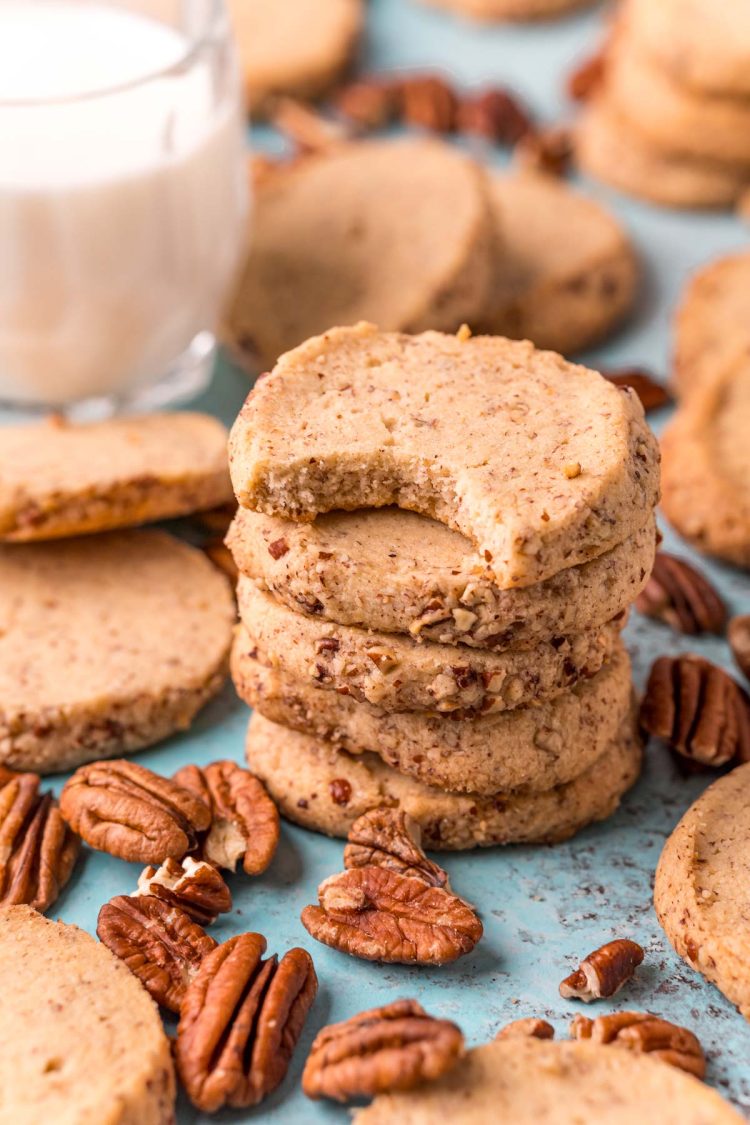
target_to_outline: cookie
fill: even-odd
[[[404,811],[421,825],[423,845],[434,850],[457,850],[513,843],[553,843],[565,840],[593,821],[604,819],[615,810],[624,792],[635,782],[640,768],[641,752],[632,716],[598,760],[566,784],[538,793],[482,795],[446,792],[426,785],[387,766],[377,755],[370,753],[355,756],[313,737],[275,725],[256,712],[251,719],[246,744],[248,766],[265,784],[285,818],[326,835],[346,837],[355,819],[370,809],[384,804]]]
[[[8,1125],[48,1122],[93,1125],[168,1125],[174,1121],[175,1081],[169,1043],[156,1007],[135,976],[108,949],[77,927],[47,920],[28,906],[0,908],[0,1035],[4,1047],[0,1055],[1,1120]]]
[[[0,547],[0,763],[15,769],[45,773],[72,768],[84,762],[140,749],[188,727],[198,711],[224,683],[235,615],[233,598],[228,581],[199,551],[160,531],[131,531],[47,544]]]
[[[475,1048],[442,1078],[409,1091],[377,1096],[371,1105],[354,1113],[354,1125],[439,1125],[447,1121],[454,1125],[494,1125],[502,1120],[518,1125],[540,1125],[543,1121],[561,1125],[578,1125],[585,1121],[611,1125],[631,1125],[638,1120],[666,1125],[739,1125],[743,1118],[715,1091],[691,1075],[646,1055],[591,1042],[555,1041],[516,1037]]]
[[[679,393],[686,394],[694,387],[704,383],[743,355],[750,360],[750,253],[740,253],[715,260],[694,273],[685,289],[675,316],[673,380]]]
[[[416,639],[447,645],[459,644],[501,652],[533,648],[552,637],[564,636],[598,627],[616,617],[635,601],[652,571],[655,552],[654,517],[621,544],[590,562],[561,571],[538,585],[500,591],[487,572],[486,564],[466,538],[437,522],[402,509],[388,508],[322,514],[309,525],[239,509],[227,538],[239,570],[258,581],[289,608],[323,620],[390,633],[407,632]]]
[[[421,644],[406,635],[377,633],[350,626],[341,626],[294,612],[257,586],[251,578],[241,577],[238,586],[238,602],[245,633],[260,662],[308,686],[375,705],[387,712],[420,711],[466,718],[503,711],[551,698],[583,679],[595,675],[612,654],[625,619],[580,634],[553,637],[533,648],[499,653],[431,643]]]
[[[709,786],[685,814],[665,845],[657,868],[654,893],[655,906],[660,923],[679,956],[718,987],[750,1021],[750,893],[745,869],[750,825],[750,763],[736,768]]]
[[[579,165],[584,172],[624,192],[667,207],[710,209],[732,207],[750,182],[750,171],[736,166],[691,158],[657,146],[650,142],[615,110],[608,97],[598,97],[586,108],[576,131],[576,150]]]
[[[233,498],[226,463],[227,431],[219,421],[206,415],[175,412],[112,419],[92,424],[74,424],[58,418],[36,424],[0,427],[0,540],[17,541],[45,540],[110,530],[187,514],[226,503]]]
[[[362,28],[364,14],[362,0],[228,0],[229,13],[238,49],[249,109],[253,116],[262,116],[272,109],[275,99],[284,95],[300,98],[317,98],[328,92],[346,72],[356,49]]]
[[[267,668],[254,657],[254,648],[240,629],[232,653],[232,673],[239,696],[271,721],[331,742],[350,753],[375,752],[385,763],[431,786],[453,791],[486,794],[523,789],[539,791],[570,781],[595,761],[615,738],[631,703],[630,662],[620,642],[611,661],[594,677],[544,703],[469,720],[406,712],[390,713],[331,691],[322,691],[294,679],[280,670]]]
[[[630,0],[626,10],[630,35],[677,81],[694,88],[699,95],[703,93],[745,97],[750,96],[750,10],[744,0],[723,0],[719,10],[714,0]]]
[[[633,245],[618,221],[605,208],[555,178],[535,173],[493,177],[492,194],[499,236],[505,235],[486,315],[481,322],[480,330],[519,339],[529,339],[538,347],[569,354],[597,343],[620,323],[633,304],[638,278],[638,268]]]
[[[743,567],[750,567],[750,391],[750,357],[745,355],[731,366],[721,369],[705,384],[697,386],[677,412],[662,438],[663,511],[668,520],[682,536],[703,552]]]
[[[430,332],[415,336],[382,333],[367,323],[314,338],[280,360],[273,373],[256,384],[234,425],[230,440],[230,470],[241,506],[305,521],[326,510],[397,505],[437,519],[472,539],[500,588],[530,585],[605,552],[642,526],[658,495],[658,446],[645,421],[642,406],[632,391],[619,389],[595,372],[568,364],[554,353],[537,351],[531,344],[494,337],[465,338]],[[305,420],[290,429],[290,416]]]
[[[234,347],[246,356],[255,356],[267,368],[283,353],[335,325],[351,325],[366,317],[387,330],[418,332],[426,328],[454,330],[465,321],[472,323],[484,308],[496,260],[495,233],[487,176],[475,162],[441,141],[412,139],[358,142],[304,160],[287,173],[272,178],[257,192],[252,241],[227,318],[227,334]]]
[[[694,92],[674,78],[634,44],[627,32],[627,21],[622,33],[616,36],[607,53],[606,89],[613,106],[641,133],[658,147],[693,158],[750,165],[750,101]]]
[[[451,10],[459,15],[483,21],[530,21],[561,16],[590,4],[594,0],[424,0],[434,6]]]

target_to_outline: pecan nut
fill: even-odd
[[[640,725],[649,734],[663,739],[680,755],[700,764],[719,767],[735,759],[742,762],[750,760],[750,699],[731,676],[705,659],[689,654],[676,657],[661,657],[653,664],[640,713]]]
[[[533,122],[528,112],[518,99],[508,89],[492,88],[462,99],[457,116],[457,128],[462,132],[479,136],[495,144],[514,145],[533,130]]]
[[[572,130],[564,126],[554,126],[549,128],[530,131],[517,143],[514,154],[515,164],[523,170],[562,178],[570,169],[574,154],[574,142]]]
[[[400,81],[400,91],[401,115],[405,123],[440,133],[450,133],[455,129],[459,102],[454,90],[445,80],[437,76],[425,75],[417,75]]]
[[[649,1013],[624,1011],[600,1016],[593,1020],[581,1015],[575,1017],[570,1026],[571,1037],[575,1039],[585,1039],[626,1049],[637,1052],[650,1054],[664,1062],[686,1071],[701,1079],[705,1076],[706,1062],[703,1050],[697,1037],[687,1029]]]
[[[218,945],[186,912],[154,896],[117,896],[99,910],[97,925],[97,936],[138,978],[157,1003],[174,1012],[178,1012],[187,987],[196,975],[204,957]]]
[[[65,785],[60,796],[60,807],[64,819],[91,847],[132,862],[160,864],[168,857],[180,858],[196,846],[198,833],[209,827],[210,811],[206,803],[190,791],[126,759],[92,763],[77,770]]]
[[[302,1090],[311,1100],[324,1097],[343,1102],[384,1093],[410,1089],[424,1081],[434,1080],[454,1066],[464,1053],[464,1036],[454,1023],[429,1016],[416,1001],[406,999],[364,1012],[347,1020],[324,1028],[314,1040],[302,1076]]]
[[[696,569],[685,560],[664,552],[657,552],[653,570],[648,582],[636,601],[636,607],[640,613],[663,622],[681,633],[692,635],[706,632],[720,634],[724,631],[727,614],[723,601],[710,582]]]
[[[210,826],[207,835],[200,840],[201,856],[217,866],[234,872],[241,858],[244,872],[249,875],[259,875],[269,866],[277,848],[280,831],[278,810],[262,784],[251,772],[228,760],[220,760],[202,769],[193,765],[182,768],[174,776],[175,781],[201,797],[211,810]]]
[[[260,934],[248,933],[228,940],[205,958],[182,1003],[175,1050],[176,1067],[193,1105],[206,1112],[214,1112],[224,1106],[241,1107],[255,1106],[282,1082],[318,987],[312,959],[303,948],[290,950],[279,963],[276,956],[262,961],[267,942]]]
[[[562,981],[559,987],[560,995],[565,999],[579,999],[587,1002],[613,996],[631,979],[637,967],[644,960],[644,949],[637,943],[627,939],[619,939],[607,943],[591,953],[581,963],[577,970]]]
[[[419,825],[403,811],[384,806],[369,810],[355,821],[348,834],[348,842],[344,852],[344,864],[346,868],[357,868],[375,865],[388,868],[401,874],[421,879],[432,886],[450,889],[447,873],[438,865],[427,858],[421,846],[421,830]]]
[[[606,52],[602,50],[584,60],[569,74],[567,82],[567,91],[572,100],[579,102],[586,101],[600,88],[604,80],[606,69]]]
[[[728,637],[734,658],[746,678],[750,680],[750,614],[733,617],[729,624]]]
[[[138,888],[134,897],[149,895],[159,898],[168,905],[181,909],[202,926],[212,923],[219,914],[228,912],[232,906],[231,892],[217,869],[210,863],[187,857],[181,861],[169,857],[158,869],[152,866],[145,867],[138,881]]]
[[[628,387],[635,391],[646,413],[663,407],[671,402],[671,397],[666,388],[655,380],[649,372],[642,368],[634,367],[614,370],[605,370],[601,372],[603,376],[615,385],[621,387]]]
[[[52,905],[71,876],[80,848],[80,841],[63,820],[51,794],[39,795],[39,776],[31,773],[17,773],[0,767],[0,906],[27,904],[42,912]]]
[[[482,923],[468,904],[443,888],[431,886],[422,879],[406,876],[385,867],[368,866],[349,869],[324,881],[318,888],[319,905],[305,907],[300,918],[308,932],[322,943],[362,959],[392,963],[440,965],[451,962],[471,951],[482,936]]]
[[[515,1038],[533,1038],[545,1040],[552,1040],[555,1034],[553,1026],[544,1019],[537,1017],[528,1017],[515,1020],[502,1027],[495,1036],[495,1040],[503,1040]]]

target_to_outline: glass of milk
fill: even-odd
[[[239,75],[223,0],[0,0],[0,403],[27,408],[146,408],[197,393],[211,376],[216,325],[244,238],[247,182]]]

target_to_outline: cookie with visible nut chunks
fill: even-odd
[[[0,989],[3,999],[0,1009],[2,1117],[5,1122],[93,1122],[111,1125],[170,1125],[174,1120],[175,1081],[169,1043],[155,1005],[132,973],[110,951],[77,927],[47,920],[27,906],[0,909]]]
[[[230,442],[230,470],[241,506],[304,521],[329,510],[396,505],[436,518],[472,540],[500,588],[531,585],[607,551],[643,525],[658,496],[658,448],[634,392],[614,387],[597,373],[565,362],[559,355],[499,337],[459,337],[430,332],[415,336],[381,332],[364,322],[354,327],[333,329],[285,355],[251,393],[233,427]],[[303,425],[289,429],[288,419],[303,418]]]

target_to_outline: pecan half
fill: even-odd
[[[187,857],[181,861],[169,858],[157,869],[151,865],[145,868],[138,880],[138,887],[134,897],[149,895],[159,898],[168,905],[177,907],[185,912],[195,921],[204,926],[213,922],[219,914],[228,912],[232,906],[232,895],[221,875],[212,864]]]
[[[504,1040],[514,1038],[535,1038],[545,1040],[550,1040],[554,1038],[554,1028],[546,1020],[536,1017],[529,1017],[515,1020],[502,1027],[495,1036],[495,1040]]]
[[[452,87],[441,77],[429,75],[418,75],[404,78],[399,84],[401,115],[405,123],[440,133],[450,133],[455,129],[458,106],[458,99]]]
[[[517,97],[508,90],[499,88],[494,88],[463,98],[458,109],[457,124],[459,131],[479,136],[496,144],[514,145],[533,130],[533,123],[529,113]]]
[[[705,659],[689,654],[676,657],[661,657],[653,664],[640,713],[640,724],[647,733],[663,739],[679,754],[701,764],[718,767],[735,759],[742,762],[750,760],[750,699],[731,676]]]
[[[202,769],[191,764],[174,774],[174,781],[199,795],[211,810],[210,829],[199,845],[202,857],[219,867],[234,871],[240,858],[245,874],[258,875],[268,867],[276,851],[280,834],[278,810],[262,783],[249,771],[228,760],[220,760]]]
[[[733,617],[728,626],[728,638],[735,661],[747,679],[750,679],[750,614]]]
[[[559,987],[560,995],[566,999],[579,999],[587,1002],[615,995],[632,977],[637,966],[641,964],[644,958],[643,948],[637,943],[627,939],[618,939],[605,944],[584,958],[577,970],[562,981]]]
[[[567,92],[574,101],[586,101],[598,90],[604,79],[606,67],[606,54],[603,50],[582,61],[570,74],[567,81]]]
[[[348,870],[327,879],[318,888],[319,906],[308,906],[302,911],[301,920],[310,934],[322,943],[362,959],[393,963],[438,965],[448,963],[471,951],[482,936],[483,928],[480,920],[468,904],[443,888],[430,886],[420,878],[408,877],[384,867],[368,866]]]
[[[570,1026],[571,1037],[575,1039],[586,1039],[642,1053],[649,1053],[664,1062],[684,1070],[700,1078],[704,1078],[706,1067],[705,1055],[697,1037],[687,1029],[649,1013],[625,1011],[600,1016],[593,1020],[581,1015],[575,1017]]]
[[[402,874],[420,879],[432,886],[449,888],[448,875],[440,866],[428,859],[421,847],[421,830],[419,825],[404,812],[384,805],[370,810],[356,820],[349,831],[348,842],[344,852],[344,864],[346,868],[358,868],[374,865],[384,867]]]
[[[393,1091],[409,1089],[425,1081],[434,1080],[455,1065],[464,1053],[463,1035],[455,1024],[429,1016],[415,1000],[404,999],[361,1013],[347,1020],[324,1028],[314,1039],[302,1076],[302,1091],[311,1099],[324,1097],[343,1102]]]
[[[224,1106],[241,1107],[256,1105],[282,1082],[318,987],[312,959],[304,949],[292,949],[279,962],[276,956],[262,961],[267,942],[260,934],[248,933],[228,940],[205,958],[182,1003],[175,1050],[176,1067],[193,1105],[206,1112],[214,1112]]]
[[[574,154],[574,142],[572,130],[563,125],[531,131],[521,138],[514,151],[514,159],[517,166],[523,170],[559,177],[563,177],[570,169]]]
[[[634,367],[615,370],[605,370],[600,373],[616,386],[633,388],[641,402],[646,413],[664,406],[671,402],[671,396],[665,387],[654,379],[649,372],[642,368]]]
[[[51,794],[39,795],[39,776],[32,773],[17,773],[0,767],[0,906],[27,904],[42,912],[54,903],[70,877],[80,849],[80,841],[64,822]]]
[[[177,1013],[187,987],[197,973],[204,957],[218,945],[186,912],[154,896],[117,896],[99,910],[97,925],[97,936],[138,978],[157,1003]]]
[[[180,858],[196,846],[198,833],[209,827],[210,812],[206,803],[190,791],[126,759],[92,763],[77,770],[65,785],[60,796],[60,807],[64,819],[91,847],[132,862],[161,864],[168,857]]]
[[[719,634],[723,633],[727,615],[724,603],[712,584],[694,567],[685,560],[660,550],[656,555],[652,573],[647,584],[636,600],[636,608],[644,615],[661,621],[683,634],[693,635],[705,632]]]

